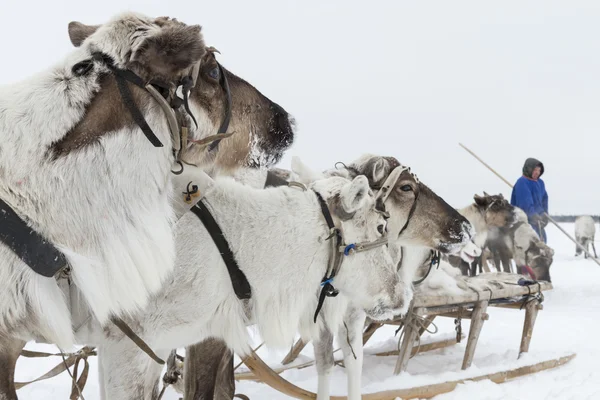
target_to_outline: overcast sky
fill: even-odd
[[[298,124],[296,141],[280,164],[287,169],[291,155],[298,155],[316,169],[330,168],[337,161],[350,161],[364,152],[392,155],[412,167],[420,179],[455,207],[467,206],[476,192],[500,193],[510,197],[511,189],[458,145],[462,142],[513,183],[520,175],[525,157],[536,157],[546,164],[545,182],[549,193],[550,213],[600,214],[599,161],[600,101],[600,1],[409,1],[282,0],[196,1],[76,1],[4,1],[2,5],[0,83],[14,82],[51,65],[71,50],[66,27],[71,19],[91,24],[103,23],[115,13],[130,10],[153,16],[169,15],[187,23],[201,24],[207,43],[221,50],[220,62],[294,115]]]

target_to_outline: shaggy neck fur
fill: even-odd
[[[480,211],[474,203],[468,206],[457,210],[460,214],[464,216],[471,224],[474,228],[476,233],[472,240],[479,248],[483,248],[485,244],[488,235],[487,224],[484,217]]]
[[[171,190],[170,171],[172,160],[169,131],[163,113],[154,104],[141,111],[165,147],[154,149],[138,127],[124,127],[101,137],[94,143],[54,159],[49,149],[84,118],[86,108],[100,89],[99,74],[104,69],[97,65],[87,76],[79,77],[72,75],[71,66],[91,56],[84,48],[78,48],[61,64],[32,78],[0,89],[0,196],[36,229],[63,251],[72,267],[72,277],[100,322],[105,322],[111,313],[131,312],[145,306],[150,294],[156,292],[173,265],[172,211],[169,199]],[[68,311],[54,280],[37,276],[0,243],[0,291],[5,296],[14,296],[19,306],[14,307],[7,302],[0,302],[1,328],[7,328],[26,316],[28,305],[47,327],[47,340],[64,346],[71,344],[72,336]],[[15,278],[25,289],[15,287]]]

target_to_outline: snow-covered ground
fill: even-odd
[[[549,245],[555,249],[556,254],[551,270],[554,290],[545,293],[544,309],[538,315],[529,353],[517,361],[523,322],[524,311],[488,308],[490,319],[485,323],[477,348],[472,367],[464,372],[460,369],[466,340],[452,347],[418,355],[409,362],[408,373],[397,378],[392,375],[396,357],[377,357],[371,354],[384,350],[393,350],[397,345],[393,327],[382,328],[375,334],[366,347],[363,375],[363,393],[429,384],[518,367],[576,352],[576,358],[562,367],[513,380],[499,385],[489,381],[473,382],[458,386],[454,392],[436,396],[437,400],[464,399],[600,399],[600,343],[597,339],[600,322],[596,319],[600,313],[600,267],[592,261],[574,257],[575,245],[553,225],[548,225]],[[20,399],[67,399],[71,389],[69,376],[64,373],[53,379],[33,384],[20,390]],[[17,366],[17,381],[23,381],[37,378],[58,363],[59,358],[49,359],[21,359]],[[245,381],[238,382],[236,391],[247,395],[252,399],[290,399],[263,384]],[[313,391],[317,388],[316,369],[312,366],[304,369],[286,371],[281,375],[300,387]],[[424,335],[423,343],[452,337],[455,333],[452,319],[440,318],[435,321],[438,333]],[[96,358],[92,358],[90,376],[83,394],[87,400],[99,399]],[[346,381],[343,367],[336,367],[332,376],[332,395],[346,394]],[[262,348],[257,352],[271,365],[276,368],[285,354]],[[26,349],[55,352],[54,346],[29,343]],[[308,345],[296,362],[301,363],[312,359],[312,347]],[[177,393],[169,389],[163,398],[169,400],[179,399]],[[573,224],[560,224],[566,231],[573,235]],[[463,320],[463,333],[468,333],[469,320]],[[338,351],[337,360],[342,356]]]

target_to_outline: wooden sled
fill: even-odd
[[[566,356],[496,373],[480,375],[464,379],[405,389],[391,390],[365,394],[361,395],[364,400],[394,400],[398,397],[402,399],[430,398],[443,393],[451,392],[460,384],[471,381],[479,381],[487,379],[499,384],[515,378],[558,367],[568,362],[574,358],[576,354]],[[316,399],[316,394],[301,388],[288,381],[275,372],[259,357],[254,352],[243,361],[259,380],[276,390],[290,397],[303,400]],[[330,400],[347,400],[347,396],[331,396]]]
[[[458,321],[458,328],[461,319],[471,319],[467,345],[461,368],[464,370],[471,366],[480,333],[484,322],[489,320],[488,307],[498,307],[525,311],[523,330],[518,358],[528,351],[538,311],[543,309],[541,303],[543,291],[552,289],[552,285],[546,281],[527,286],[522,286],[514,283],[515,274],[504,281],[493,279],[497,276],[506,278],[506,275],[489,274],[494,288],[484,292],[473,290],[459,296],[432,296],[416,295],[405,318],[383,323],[377,322],[367,325],[363,335],[363,343],[366,343],[376,330],[385,324],[398,325],[404,331],[400,350],[378,354],[380,356],[395,355],[399,357],[393,374],[397,375],[405,371],[410,358],[419,352],[419,347],[424,347],[423,351],[444,347],[455,344],[462,338],[462,331],[458,330],[456,340],[437,342],[416,347],[415,342],[426,330],[436,317],[449,317]],[[427,398],[451,391],[460,383],[489,379],[498,383],[520,376],[560,366],[574,358],[575,354],[511,370],[454,381],[414,388],[374,393],[363,395],[364,399],[379,400],[401,398]],[[316,395],[292,384],[280,376],[281,372],[293,368],[302,368],[312,364],[312,362],[296,366],[279,368],[275,371],[268,367],[257,355],[254,354],[243,361],[253,373],[240,374],[236,379],[249,379],[261,381],[289,396],[300,399],[315,399]],[[292,363],[307,344],[299,340],[281,363],[285,365]],[[343,396],[333,396],[332,399],[347,399]]]

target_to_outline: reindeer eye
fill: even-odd
[[[218,80],[220,76],[220,71],[218,67],[216,67],[214,68],[208,72],[208,76],[213,79],[216,80]]]
[[[401,187],[400,188],[402,191],[407,192],[412,191],[412,186],[407,184],[408,185],[404,185]]]
[[[386,227],[382,224],[383,225],[378,225],[377,229],[380,234],[383,235],[386,230]]]

